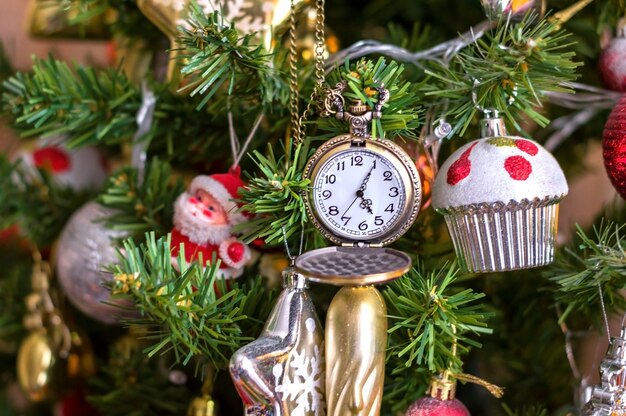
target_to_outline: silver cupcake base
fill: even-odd
[[[470,272],[495,272],[531,268],[546,265],[553,261],[558,220],[559,198],[547,198],[543,200],[536,199],[532,201],[524,200],[520,202],[512,201],[507,204],[500,202],[489,204],[480,204],[437,210],[443,213],[458,257],[462,268]]]

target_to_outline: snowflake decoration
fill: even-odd
[[[323,373],[323,359],[319,345],[315,344],[312,356],[307,355],[306,349],[301,349],[293,352],[284,366],[281,364],[276,364],[273,369],[273,374],[275,378],[276,387],[275,392],[283,394],[283,400],[294,401],[297,405],[289,416],[305,416],[311,412],[318,416],[325,416],[325,401],[322,393]],[[308,318],[306,324],[307,329],[311,332],[315,327],[315,320]],[[290,373],[294,375],[290,379]]]

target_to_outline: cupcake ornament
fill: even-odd
[[[463,268],[470,272],[499,272],[543,266],[552,262],[557,229],[557,222],[559,202],[569,191],[563,172],[555,158],[539,144],[531,140],[507,134],[503,120],[495,110],[485,110],[481,126],[481,139],[468,143],[459,149],[446,160],[439,171],[433,188],[432,203],[434,208],[444,216],[458,257]]]

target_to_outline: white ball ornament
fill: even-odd
[[[112,300],[109,288],[105,287],[104,283],[113,279],[113,275],[105,271],[105,267],[116,262],[117,258],[114,240],[125,237],[125,233],[107,228],[101,220],[106,217],[111,215],[111,210],[95,202],[88,202],[71,216],[62,233],[58,242],[57,275],[64,292],[73,305],[82,312],[91,318],[106,324],[117,324],[120,318],[134,315],[131,302]]]

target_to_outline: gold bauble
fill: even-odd
[[[45,38],[77,38],[106,39],[109,37],[108,22],[115,20],[114,12],[111,10],[91,18],[85,22],[78,24],[72,24],[71,21],[77,17],[78,13],[75,9],[66,10],[61,2],[56,2],[48,0],[30,0],[27,14],[28,18],[27,25],[28,32],[32,37]]]
[[[386,306],[380,293],[374,286],[345,286],[334,297],[328,310],[326,321],[326,396],[328,416],[378,416],[380,412],[384,380],[385,362],[385,352],[387,341],[387,329]]]
[[[210,395],[204,395],[201,397],[197,397],[193,399],[188,408],[187,412],[187,416],[216,416],[216,405],[214,401]]]
[[[22,342],[18,351],[17,362],[17,370],[18,380],[22,388],[32,401],[37,402],[56,397],[66,389],[79,383],[95,373],[95,361],[89,340],[78,331],[71,331],[64,324],[53,326],[47,330],[41,329],[30,333]]]
[[[53,388],[58,377],[58,358],[54,347],[50,339],[44,331],[38,331],[30,334],[23,340],[18,351],[17,360],[17,374],[20,385],[31,401],[38,402],[48,399],[53,396]]]

